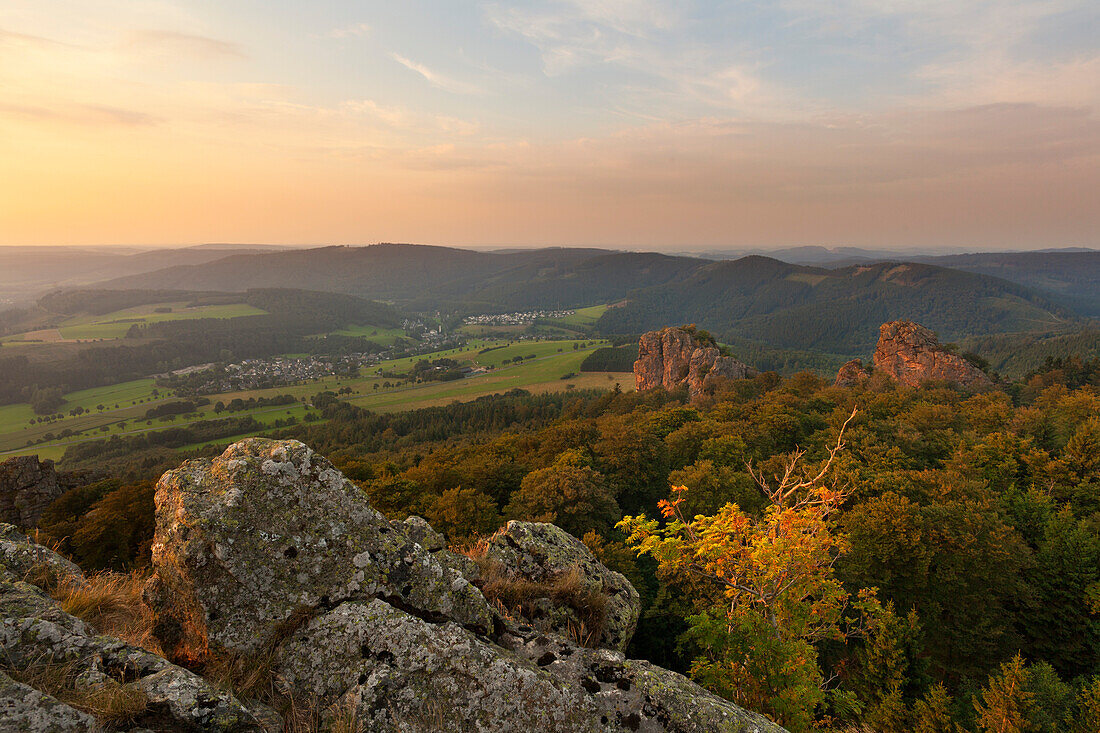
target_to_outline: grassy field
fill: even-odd
[[[130,327],[136,323],[149,323],[206,318],[224,319],[252,315],[265,315],[265,311],[246,304],[213,305],[189,307],[183,302],[156,304],[121,310],[101,316],[79,316],[63,322],[58,328],[63,338],[80,340],[121,338],[125,336]],[[172,308],[171,312],[156,313],[156,308]]]
[[[81,341],[123,338],[133,324],[145,324],[158,322],[210,318],[222,319],[265,314],[265,311],[243,303],[223,305],[212,305],[189,307],[186,302],[165,302],[124,309],[101,315],[84,315],[71,317],[63,321],[55,329],[44,329],[6,337],[2,340],[8,344],[31,343],[55,343],[65,341]],[[157,312],[158,308],[170,308],[170,312]]]
[[[633,375],[597,373],[578,374],[580,362],[594,349],[605,344],[599,340],[502,342],[477,340],[464,347],[382,363],[359,377],[329,377],[302,384],[255,390],[208,395],[210,403],[187,415],[145,420],[146,410],[160,402],[178,399],[156,390],[152,379],[137,380],[116,385],[70,393],[60,411],[67,417],[49,424],[29,424],[34,416],[28,404],[0,406],[0,456],[34,453],[59,458],[66,445],[116,435],[134,434],[223,417],[253,417],[265,425],[292,416],[301,420],[307,411],[301,401],[321,391],[351,389],[342,397],[365,408],[378,411],[396,411],[463,401],[520,387],[536,393],[573,389],[611,388],[618,382],[623,389],[633,388]],[[397,380],[381,376],[382,372],[407,373],[418,360],[448,358],[478,370],[463,380],[397,385]],[[215,403],[288,394],[298,399],[298,404],[265,407],[230,413],[214,413]],[[67,429],[78,434],[31,446],[26,443]],[[79,406],[90,412],[74,417],[67,413]],[[535,358],[515,363],[511,360],[518,356]],[[484,348],[501,346],[479,354]]]
[[[376,343],[387,346],[392,344],[399,338],[405,338],[405,331],[400,328],[390,328],[368,325],[350,325],[345,328],[331,332],[334,335],[340,335],[354,337],[364,337]]]
[[[569,326],[589,327],[593,325],[603,314],[608,309],[608,305],[598,305],[589,307],[576,309],[574,315],[553,320],[559,323]]]

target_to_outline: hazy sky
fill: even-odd
[[[673,248],[821,245],[1006,247],[1100,245],[1100,4],[1094,0],[781,0],[762,1],[550,0],[519,2],[457,0],[3,0],[0,4],[0,244],[263,242],[294,243],[586,244]]]

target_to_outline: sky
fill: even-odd
[[[1100,245],[1100,4],[1093,0],[775,0],[764,1],[548,0],[479,3],[473,0],[4,0],[0,5],[0,245],[181,244],[208,242],[359,244],[387,241],[461,245],[594,245],[641,249],[774,248],[801,245],[989,249]]]

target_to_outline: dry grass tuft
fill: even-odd
[[[64,611],[83,620],[102,634],[113,636],[157,654],[164,654],[152,633],[153,613],[141,598],[146,579],[143,573],[129,573],[103,572],[81,579],[68,576],[56,576],[47,570],[34,569],[28,574],[27,581],[35,584],[47,591]]]
[[[580,571],[574,568],[542,581],[535,581],[509,572],[500,562],[487,558],[483,550],[476,546],[467,553],[479,565],[479,576],[474,582],[488,600],[496,604],[509,614],[516,614],[529,619],[536,618],[540,611],[536,604],[544,599],[559,607],[566,607],[572,610],[577,621],[569,623],[568,633],[575,642],[583,646],[594,646],[598,643],[606,624],[607,595],[585,586]]]
[[[148,709],[149,701],[143,690],[135,683],[122,683],[112,680],[92,685],[80,683],[81,672],[74,663],[63,664],[48,662],[39,662],[20,668],[2,668],[4,672],[13,679],[28,685],[96,718],[103,725],[114,726],[136,722]]]

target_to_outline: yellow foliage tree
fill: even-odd
[[[682,513],[687,487],[673,486],[673,498],[659,504],[665,522],[640,516],[624,518],[620,525],[638,554],[651,554],[665,574],[683,579],[695,592],[699,613],[690,619],[688,637],[699,650],[691,669],[692,676],[707,687],[743,705],[766,712],[795,731],[809,727],[814,707],[824,699],[823,682],[814,642],[844,638],[843,617],[850,596],[832,571],[835,560],[848,549],[846,539],[834,531],[832,519],[849,493],[831,468],[844,447],[843,433],[856,414],[854,410],[840,428],[836,443],[817,470],[806,470],[801,449],[788,456],[783,472],[770,480],[749,465],[750,472],[768,502],[759,515],[750,515],[735,504],[727,504],[711,516],[685,517]],[[870,594],[861,595],[860,605],[874,605]]]

